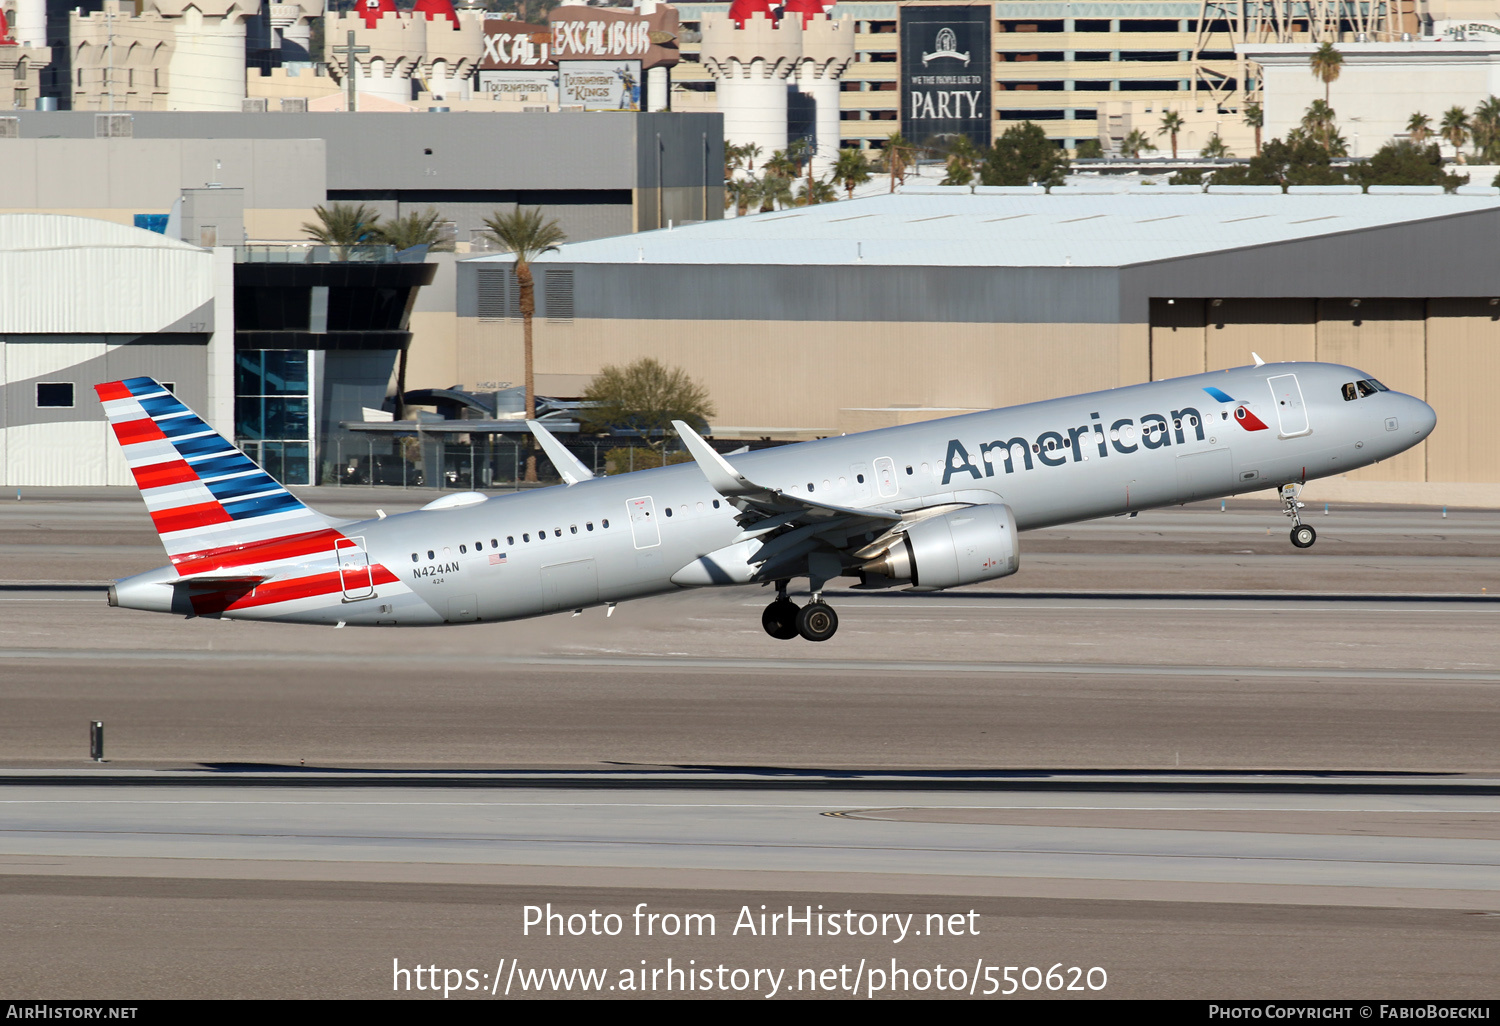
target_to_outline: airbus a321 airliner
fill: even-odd
[[[414,512],[357,521],[333,519],[307,507],[150,377],[106,383],[96,389],[172,564],[118,582],[108,590],[111,606],[194,616],[316,624],[407,627],[511,620],[602,605],[689,588],[773,583],[777,592],[761,619],[772,638],[829,640],[839,621],[821,593],[836,578],[858,577],[858,587],[934,591],[1003,577],[1018,571],[1020,531],[1278,487],[1294,547],[1307,548],[1317,536],[1299,516],[1301,484],[1389,459],[1426,438],[1437,422],[1433,408],[1350,367],[1316,363],[1264,364],[1256,365],[727,456],[720,455],[686,424],[675,425],[695,462],[596,479],[538,423],[530,426],[567,484],[499,497],[472,492],[448,494]],[[800,607],[786,596],[790,580],[808,577],[811,601]]]

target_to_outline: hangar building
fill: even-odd
[[[898,193],[564,246],[536,262],[539,302],[536,341],[537,374],[588,375],[648,354],[683,367],[708,387],[719,409],[713,428],[719,436],[801,438],[864,429],[1245,364],[1258,352],[1266,360],[1318,360],[1352,364],[1438,409],[1438,428],[1425,444],[1355,477],[1413,483],[1500,482],[1500,451],[1469,441],[1489,435],[1483,420],[1500,354],[1500,191],[1463,187],[1456,196],[1419,187],[1262,189],[1145,186],[1108,195],[1087,189],[915,188]],[[508,254],[459,261],[458,367],[463,381],[520,377],[521,343]]]

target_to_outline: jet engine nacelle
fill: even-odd
[[[898,580],[910,580],[916,588],[935,590],[1004,577],[1018,571],[1019,559],[1016,523],[1011,509],[1005,504],[980,504],[924,519],[914,524],[883,554],[862,568]]]

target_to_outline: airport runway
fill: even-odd
[[[828,965],[862,958],[1107,968],[1107,996],[1494,996],[1500,922],[1500,765],[1500,513],[1340,508],[1314,514],[1318,546],[1295,553],[1270,502],[1179,509],[1023,535],[1021,574],[949,595],[831,593],[842,627],[831,643],[774,642],[759,630],[762,591],[700,591],[532,622],[422,631],[361,631],[179,620],[105,607],[102,583],[164,561],[134,495],[105,491],[29,495],[0,509],[0,911],[21,955],[7,976],[24,995],[385,995],[392,957],[494,971],[501,956],[575,967],[701,957],[728,964]],[[727,926],[744,905],[829,904],[896,913],[978,910],[989,932],[892,946],[888,939],[521,937],[522,906],[544,902],[627,914],[637,905],[713,913]],[[343,516],[413,507],[427,497],[322,491],[314,501]],[[105,720],[108,765],[86,765],[88,720]]]
[[[498,778],[306,776],[291,787],[266,775],[9,772],[0,782],[0,913],[8,924],[10,993],[88,996],[388,996],[396,963],[477,969],[516,959],[526,970],[701,965],[799,970],[882,965],[1102,968],[1103,997],[1490,997],[1500,941],[1500,780],[1444,777],[1039,774],[983,781],[961,776],[846,775],[777,780],[774,775],[610,774],[607,788],[574,774],[532,775],[522,787]],[[759,920],[790,907],[796,917],[819,913],[814,928]],[[586,929],[588,914],[619,916],[616,937]],[[712,918],[711,932],[683,933],[686,914]],[[826,932],[833,914],[860,928],[854,936]],[[547,935],[547,906],[562,916]]]

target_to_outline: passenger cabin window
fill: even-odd
[[[493,538],[492,538],[490,542],[492,548],[498,548],[498,540]],[[509,542],[509,543],[513,544],[513,541]]]
[[[466,544],[460,544],[459,549],[461,554],[466,554],[467,548]]]
[[[435,554],[434,550],[427,550],[427,557],[430,561],[435,558]]]
[[[602,528],[607,529],[609,528],[609,520],[604,518],[601,522]]]
[[[673,516],[673,509],[669,506],[665,506],[665,515],[669,518]]]
[[[514,536],[507,536],[507,544],[512,546],[515,544],[514,540]]]

